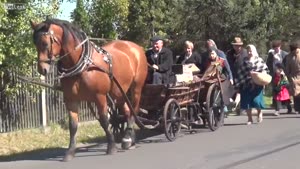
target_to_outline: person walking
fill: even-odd
[[[290,84],[290,90],[292,97],[293,95],[294,103],[294,109],[297,114],[299,114],[300,110],[300,40],[295,40],[297,41],[293,41],[290,45],[290,52],[286,57],[285,68],[285,72]]]
[[[292,112],[292,108],[290,102],[290,95],[288,89],[288,84],[289,86],[288,80],[285,74],[283,68],[284,70],[283,64],[279,63],[276,63],[275,66],[275,72],[273,78],[273,98],[275,102],[275,111],[274,115],[277,116],[281,115],[280,114],[279,111],[282,105],[284,105],[287,107],[288,111],[287,113],[291,113]]]
[[[274,81],[275,77],[276,71],[275,72],[276,66],[274,66],[278,63],[283,63],[287,54],[288,54],[287,52],[281,49],[281,44],[282,44],[281,40],[276,40],[272,41],[272,48],[269,50],[268,55],[266,62],[267,65],[269,70],[270,70],[270,74],[273,78]],[[274,96],[272,100],[272,104],[276,109],[276,101]],[[273,95],[276,95],[274,88],[275,88],[274,83],[272,83],[271,88],[272,86]]]
[[[281,49],[282,42],[279,40],[276,40],[272,41],[272,49],[269,50],[268,55],[266,62],[267,65],[269,70],[270,70],[270,74],[273,78],[273,75],[275,75],[275,71],[276,67],[275,65],[278,63],[283,63],[283,61],[288,53],[285,51]]]
[[[244,58],[247,57],[247,51],[244,47],[243,49],[243,41],[241,37],[234,37],[233,41],[231,42],[232,48],[226,52],[228,63],[232,72],[233,79],[237,79],[237,74],[239,69],[242,67],[243,61]],[[240,115],[241,110],[238,110],[237,108],[240,102],[240,94],[237,90],[233,96],[234,101],[233,102],[233,107],[232,109],[236,111],[237,115]],[[237,80],[234,80],[234,84],[235,82]]]
[[[241,95],[241,109],[246,110],[248,118],[248,120],[246,124],[249,125],[253,124],[252,112],[252,108],[256,108],[257,110],[257,122],[260,123],[263,121],[263,115],[261,110],[265,108],[265,106],[263,98],[263,86],[262,86],[255,84],[253,80],[252,81],[251,73],[256,72],[261,72],[265,71],[268,72],[268,70],[267,66],[263,60],[258,54],[255,46],[251,44],[247,46],[247,50],[248,56],[243,59],[243,63],[240,69],[238,69],[237,73],[237,77],[235,86],[239,91]]]
[[[231,69],[229,63],[228,63],[226,54],[221,50],[219,49],[218,48],[216,44],[213,39],[208,39],[206,42],[205,46],[206,50],[203,54],[202,52],[202,69],[205,68],[206,65],[203,64],[207,63],[210,57],[210,53],[212,49],[215,50],[217,55],[224,60],[224,65],[226,68],[229,80],[232,85],[233,85],[233,78]],[[203,70],[202,73],[204,73]]]

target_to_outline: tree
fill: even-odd
[[[71,14],[71,18],[73,19],[73,23],[79,27],[85,32],[88,34],[92,33],[91,32],[91,26],[89,20],[90,22],[89,14],[88,16],[87,9],[88,5],[85,6],[84,4],[88,4],[88,1],[81,0],[77,0],[76,8]]]
[[[129,5],[128,26],[128,30],[125,35],[125,39],[130,39],[134,41],[143,45],[148,44],[150,37],[155,35],[159,35],[165,38],[172,38],[173,35],[177,33],[178,28],[180,28],[179,21],[181,16],[179,10],[182,6],[184,0],[164,0],[160,1],[148,0],[132,0]]]
[[[9,10],[5,8],[7,1],[0,3],[0,42],[0,80],[3,77],[5,72],[10,72],[18,67],[18,71],[24,74],[32,74],[32,70],[31,68],[32,64],[36,59],[36,51],[34,46],[32,42],[32,31],[29,22],[30,18],[36,21],[44,20],[46,16],[51,15],[57,13],[58,9],[57,2],[56,0],[48,0],[43,2],[39,2],[34,0],[27,0],[26,2],[22,1],[23,9],[16,8],[16,9],[13,8]],[[11,3],[20,2],[16,0],[14,1],[12,0],[8,2]]]
[[[129,0],[109,0],[111,1],[104,0],[106,1],[100,0],[94,0],[91,4],[91,8],[89,9],[89,13],[91,17],[90,21],[92,26],[92,35],[95,37],[102,37],[112,39],[116,39],[123,36],[124,32],[127,31],[127,23],[128,25],[127,18],[128,14]]]

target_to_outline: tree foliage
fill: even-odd
[[[88,1],[82,0],[77,0],[76,5],[76,7],[74,11],[72,12],[71,17],[73,19],[73,23],[79,27],[88,34],[92,33],[91,32],[91,29],[90,18],[87,12],[88,8]]]
[[[29,68],[36,57],[36,52],[32,40],[32,31],[29,24],[30,19],[38,21],[44,20],[47,15],[56,16],[60,4],[64,1],[69,1],[78,4],[72,15],[73,24],[76,24],[92,37],[101,37],[111,39],[124,39],[136,42],[141,45],[146,46],[149,42],[149,38],[154,35],[159,35],[169,39],[176,54],[184,40],[190,40],[196,43],[196,47],[202,47],[201,42],[209,38],[214,39],[220,49],[227,50],[230,46],[230,42],[234,36],[239,35],[244,39],[245,44],[251,43],[257,45],[260,53],[265,53],[269,47],[268,42],[275,39],[281,39],[287,41],[300,37],[300,22],[299,18],[300,14],[300,9],[299,0],[218,0],[119,0],[44,0],[40,1],[32,0],[5,0],[0,2],[0,72],[4,70],[8,70],[13,67],[17,67],[24,72],[30,72]],[[24,10],[8,10],[4,7],[6,2],[15,3],[21,2],[27,6]]]
[[[29,21],[31,19],[36,21],[40,21],[46,17],[47,15],[51,15],[57,12],[58,8],[56,0],[42,1],[44,2],[32,0],[23,1],[11,0],[9,1],[5,1],[0,3],[0,64],[0,81],[4,76],[6,72],[10,72],[17,69],[21,72],[25,74],[32,74],[32,64],[35,60],[36,56],[36,51],[34,46],[32,42],[32,32]],[[7,3],[22,3],[24,8],[20,9],[7,9]],[[5,86],[8,87],[8,85]]]
[[[89,13],[91,17],[90,21],[92,25],[92,35],[98,37],[103,37],[112,39],[116,39],[122,36],[123,36],[124,32],[127,31],[128,23],[127,19],[128,15],[129,0],[104,0],[106,1],[100,0],[93,0],[90,6]]]

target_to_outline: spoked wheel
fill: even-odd
[[[220,86],[216,84],[213,84],[209,87],[206,100],[207,106],[208,115],[207,119],[208,123],[208,127],[213,131],[217,130],[219,127],[223,125],[224,117],[224,105],[223,98]]]
[[[173,141],[177,138],[179,133],[181,129],[181,120],[182,116],[180,108],[180,106],[176,100],[174,99],[169,99],[166,103],[164,109],[164,120],[165,134],[167,138],[169,141]]]
[[[120,116],[117,108],[115,111],[117,112],[112,112],[112,109],[111,109],[108,111],[110,115],[110,125],[111,123],[110,129],[114,136],[116,142],[120,143],[122,139],[123,135],[124,137],[125,127],[125,121],[124,117]]]
[[[116,142],[119,143],[121,142],[123,135],[124,137],[125,127],[125,122],[121,122],[117,124],[112,124],[111,129],[112,132],[114,136]]]

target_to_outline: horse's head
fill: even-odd
[[[43,22],[38,24],[31,21],[31,26],[34,31],[33,36],[34,43],[36,47],[38,54],[38,69],[39,73],[44,75],[49,72],[50,64],[60,61],[60,68],[65,69],[69,69],[75,65],[79,61],[80,57],[83,52],[83,48],[82,46],[88,39],[85,33],[67,21],[60,20],[56,19],[48,19]]]
[[[62,51],[62,42],[63,30],[60,26],[46,22],[47,21],[38,24],[31,21],[31,25],[33,30],[34,30],[33,37],[34,43],[36,47],[38,55],[38,72],[43,75],[45,75],[49,72],[50,64],[50,63],[54,61],[56,57],[60,55]]]

